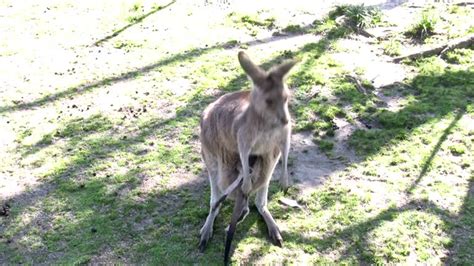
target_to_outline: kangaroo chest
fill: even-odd
[[[282,130],[280,129],[271,129],[273,130],[264,131],[256,137],[256,141],[251,150],[251,154],[256,155],[260,155],[273,151],[274,147],[280,143],[281,142],[282,134]]]

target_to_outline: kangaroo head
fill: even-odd
[[[248,56],[243,51],[239,51],[238,57],[240,64],[253,83],[253,88],[251,94],[251,106],[267,121],[274,125],[284,125],[288,124],[290,117],[288,109],[288,101],[290,96],[290,92],[284,81],[286,75],[289,71],[297,62],[296,60],[287,60],[280,64],[273,67],[267,72],[252,62]]]

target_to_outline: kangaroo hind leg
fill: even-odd
[[[218,214],[223,200],[219,203],[222,193],[218,185],[219,172],[218,169],[218,162],[216,158],[203,150],[203,158],[205,162],[208,171],[210,184],[211,193],[210,204],[210,208],[209,213],[203,226],[200,231],[200,237],[199,248],[202,253],[204,251],[213,233],[213,227],[214,221]]]

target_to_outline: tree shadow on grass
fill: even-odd
[[[449,265],[455,264],[462,265],[470,265],[474,260],[474,226],[473,222],[474,218],[474,178],[471,174],[471,178],[469,182],[467,194],[460,211],[455,221],[455,225],[451,233],[451,238],[453,241],[449,249],[448,258],[445,262]]]
[[[420,173],[416,179],[409,188],[408,187],[407,193],[412,193],[414,189],[415,189],[422,179],[428,172],[432,164],[433,160],[440,149],[443,143],[452,132],[452,130],[465,113],[465,109],[461,109],[457,111],[455,116],[447,128],[446,128],[431,152],[429,157],[424,161]]]
[[[113,84],[131,79],[140,74],[144,74],[159,68],[178,62],[185,62],[219,49],[232,49],[237,48],[240,46],[252,46],[291,38],[305,34],[313,34],[306,31],[286,36],[280,36],[249,41],[244,43],[234,44],[229,44],[229,42],[219,43],[209,47],[203,48],[196,48],[164,58],[154,63],[129,71],[113,76],[107,77],[97,81],[89,82],[70,87],[62,91],[44,96],[31,102],[21,103],[10,105],[0,106],[0,114],[26,110],[34,109],[65,98],[84,94],[100,87]]]
[[[369,129],[356,131],[351,137],[351,144],[362,151],[360,162],[366,161],[386,148],[408,139],[417,129],[427,123],[434,122],[448,118],[453,119],[439,136],[434,146],[419,167],[420,171],[409,186],[401,194],[407,198],[407,202],[385,209],[372,218],[364,219],[368,213],[364,214],[361,220],[346,221],[342,230],[333,230],[323,237],[307,237],[298,233],[284,232],[282,237],[292,246],[296,245],[311,254],[316,251],[323,254],[336,252],[342,256],[336,260],[340,263],[354,260],[361,264],[381,263],[380,254],[376,254],[379,247],[371,244],[371,233],[382,226],[395,221],[403,214],[418,219],[418,215],[430,215],[441,221],[442,231],[450,235],[450,241],[441,245],[450,251],[449,256],[444,258],[448,262],[469,263],[474,246],[472,242],[472,193],[473,185],[472,177],[468,182],[468,191],[464,198],[462,208],[459,213],[453,213],[441,207],[433,201],[417,199],[413,193],[423,178],[429,171],[432,163],[443,143],[453,131],[456,125],[468,110],[472,110],[474,77],[473,69],[459,70],[447,68],[439,73],[421,74],[414,78],[410,86],[413,90],[413,101],[398,111],[392,111],[376,109],[371,113],[365,113],[366,117],[379,126]],[[395,257],[382,258],[382,261],[396,262],[401,258],[395,253],[400,251],[393,251]],[[248,257],[258,257],[259,251],[257,250]],[[402,257],[411,254],[409,249]],[[420,241],[415,235],[415,241]],[[327,212],[321,208],[320,212]],[[467,237],[458,237],[463,234]],[[397,243],[401,245],[407,243]]]
[[[202,172],[199,178],[190,178],[192,170],[185,167],[196,158],[191,155],[199,153],[191,145],[196,143],[192,135],[180,139],[175,143],[166,143],[167,140],[176,140],[168,134],[175,129],[195,130],[200,112],[216,97],[197,93],[190,98],[187,104],[177,110],[172,118],[154,119],[142,124],[136,132],[113,132],[113,122],[99,116],[80,121],[74,121],[60,129],[58,137],[69,143],[60,152],[67,159],[46,176],[43,184],[11,199],[13,211],[9,217],[2,217],[1,227],[4,234],[0,244],[2,252],[0,263],[11,263],[28,262],[33,263],[62,262],[66,263],[109,262],[128,260],[132,262],[150,262],[167,264],[178,263],[222,263],[223,245],[218,239],[224,236],[223,229],[230,216],[230,207],[224,208],[216,223],[214,238],[205,254],[197,254],[198,231],[207,215],[209,194]],[[354,235],[361,239],[355,246],[357,251],[362,252],[355,255],[360,262],[372,262],[373,252],[363,253],[368,244],[368,233],[385,221],[391,221],[407,210],[427,211],[436,214],[444,220],[453,220],[454,216],[429,201],[412,200],[400,207],[389,208],[373,218],[350,226],[325,238],[309,238],[298,234],[284,233],[285,241],[312,246],[321,251],[331,250],[339,239]],[[157,186],[150,192],[144,193],[139,189],[145,185],[150,176],[161,180],[165,183],[171,179],[187,179],[176,186]],[[291,55],[313,52],[318,56],[325,52],[332,40],[323,39],[320,44],[309,44]],[[239,227],[234,246],[255,223],[266,233],[255,212]],[[469,102],[469,96],[462,99],[446,92],[452,99],[443,111],[436,115],[444,116]],[[221,90],[225,92],[240,89],[248,83],[243,73],[231,81]],[[33,146],[25,155],[31,155],[52,145],[43,142]],[[437,76],[435,80],[464,80],[465,73],[460,71],[460,76]],[[429,97],[430,91],[418,97],[418,104],[437,98]],[[153,140],[155,146],[144,153],[141,144]],[[403,117],[413,115],[416,105],[402,111]],[[289,55],[283,54],[264,65],[269,66]],[[24,221],[22,216],[31,211],[39,214]],[[374,155],[384,146],[390,144],[386,143],[375,144]],[[402,124],[405,136],[415,127],[407,128]],[[428,121],[421,119],[412,125],[417,126]],[[120,167],[116,169],[110,166],[109,159]],[[382,114],[375,114],[376,119],[384,118]],[[204,51],[198,50],[195,55],[200,55]],[[43,105],[46,101],[38,105],[32,105],[27,108]],[[354,253],[347,249],[347,256]],[[155,67],[148,67],[143,70],[148,71]],[[257,259],[261,254],[256,254],[253,258]],[[443,101],[438,101],[439,107]]]
[[[111,34],[102,38],[94,43],[93,45],[96,46],[100,45],[105,42],[106,42],[122,33],[122,32],[135,25],[140,23],[149,16],[154,14],[161,10],[162,10],[170,6],[176,2],[176,0],[171,1],[171,2],[164,6],[160,6],[151,10],[151,11],[139,17],[134,19],[133,22],[115,31]]]
[[[442,244],[448,251],[447,256],[442,259],[449,264],[463,264],[472,262],[472,253],[474,246],[472,242],[473,236],[474,203],[473,199],[474,187],[474,180],[471,176],[468,182],[466,194],[463,198],[463,204],[458,212],[452,212],[440,206],[435,202],[427,199],[411,198],[414,190],[427,170],[422,166],[419,175],[402,194],[408,198],[406,202],[383,210],[373,217],[364,220],[370,211],[361,215],[362,219],[344,220],[338,221],[339,212],[352,212],[352,210],[342,209],[332,215],[335,223],[344,225],[343,229],[337,229],[330,230],[321,237],[310,237],[289,231],[283,232],[283,239],[292,247],[296,246],[301,250],[310,255],[316,252],[320,254],[329,254],[336,251],[340,255],[336,261],[340,263],[355,262],[362,264],[376,264],[390,262],[402,262],[403,258],[397,256],[396,251],[392,254],[385,252],[383,259],[378,251],[380,243],[375,242],[370,234],[381,227],[395,221],[400,217],[403,227],[399,233],[405,233],[409,235],[411,240],[417,244],[418,241],[434,241],[430,237],[440,237],[431,231],[413,232],[406,231],[428,226],[436,220],[422,224],[429,214],[430,219],[437,219],[442,222],[435,225],[434,230],[440,230],[447,233],[450,239]],[[425,166],[435,156],[440,146],[465,111],[461,110],[455,116],[438,140],[437,144],[424,164]],[[321,212],[323,217],[330,213],[327,207],[338,205],[347,206],[349,201],[345,200],[350,190],[341,194],[329,201],[330,206],[322,206],[314,212]],[[256,260],[265,254],[263,247],[248,255],[249,261]],[[419,250],[411,250],[409,246],[405,256],[409,256],[411,252],[424,252]],[[293,259],[288,258],[278,263],[297,262]],[[328,195],[319,193],[312,196],[314,197],[323,198]],[[405,246],[411,244],[395,242],[395,245]],[[388,241],[401,241],[394,240],[389,236]],[[329,262],[323,259],[319,263]],[[361,201],[356,205],[364,205]],[[424,256],[423,253],[414,256]],[[331,224],[330,220],[325,223]],[[310,216],[305,219],[312,219]],[[419,230],[429,230],[425,228]]]
[[[223,235],[224,222],[230,218],[230,207],[224,208],[215,230],[218,234],[204,255],[197,253],[198,230],[207,215],[209,194],[204,177],[194,178],[192,162],[199,161],[199,153],[194,147],[196,134],[173,139],[169,134],[177,129],[194,132],[201,112],[216,96],[197,92],[170,118],[152,119],[140,125],[136,132],[123,132],[115,127],[115,122],[100,115],[68,121],[57,130],[46,135],[36,144],[20,149],[25,157],[36,155],[42,150],[56,149],[57,163],[43,178],[43,183],[8,200],[12,207],[10,216],[2,218],[1,228],[5,233],[0,244],[5,253],[0,263],[90,262],[95,260],[116,261],[127,259],[131,261],[180,262],[221,262],[224,247],[216,239]],[[137,73],[192,56],[199,56],[210,49],[176,56],[144,68],[86,86],[84,90],[125,79]],[[241,73],[220,90],[224,92],[239,90],[248,85],[247,77]],[[17,108],[33,108],[78,92],[73,89]],[[150,192],[143,193],[140,188],[146,185],[150,178],[160,180]],[[243,233],[259,220],[253,214],[239,230]],[[283,55],[262,65],[268,67],[284,59],[287,55]],[[163,184],[173,179],[183,179],[173,186],[160,185],[161,179]],[[143,143],[153,143],[153,147],[143,150]],[[21,219],[33,215],[26,222]],[[312,49],[311,45],[302,49]],[[170,140],[177,143],[166,143]]]
[[[134,78],[139,74],[147,73],[155,69],[177,62],[185,61],[195,57],[198,57],[206,53],[211,51],[211,49],[193,49],[184,53],[173,55],[157,62],[131,71],[125,72],[115,76],[108,77],[98,81],[77,85],[79,86],[74,86],[62,91],[49,95],[43,97],[27,103],[22,103],[12,106],[0,106],[0,113],[5,113],[17,111],[27,110],[43,106],[50,103],[63,99],[67,97],[72,97],[86,93],[103,86],[113,84]]]
[[[459,120],[472,103],[474,96],[474,91],[471,86],[474,86],[474,73],[472,69],[462,70],[457,70],[447,69],[440,73],[426,74],[420,74],[413,79],[409,87],[413,96],[413,100],[401,109],[397,111],[391,111],[384,109],[371,109],[371,111],[363,114],[363,118],[376,126],[368,130],[358,130],[351,136],[350,143],[364,157],[370,156],[379,153],[382,148],[407,139],[411,133],[420,126],[430,122],[439,120],[448,115],[456,113],[453,123],[445,133],[438,144],[439,147],[450,132],[455,123]],[[401,89],[409,92],[405,87]],[[398,83],[393,87],[399,87]],[[437,149],[433,151],[436,153]]]
[[[430,201],[412,200],[399,207],[392,207],[382,211],[376,216],[362,222],[350,225],[342,230],[330,233],[321,238],[306,237],[301,235],[285,231],[284,236],[287,241],[301,246],[305,249],[306,246],[310,247],[319,252],[325,254],[329,253],[334,250],[339,250],[341,255],[337,261],[342,262],[347,259],[354,258],[361,264],[367,264],[378,263],[375,252],[370,245],[369,233],[388,222],[394,221],[403,213],[412,211],[417,213],[421,212],[426,213],[433,214],[441,218],[445,222],[457,219],[454,215],[439,207],[434,203]],[[340,250],[341,243],[343,243],[344,249]],[[385,258],[390,261],[391,258]]]
[[[74,263],[88,262],[97,254],[110,252],[110,259],[120,261],[121,257],[133,260],[146,260],[147,255],[141,256],[136,254],[150,254],[143,250],[145,244],[158,239],[156,244],[181,243],[164,249],[151,250],[159,257],[170,263],[178,259],[182,259],[182,251],[189,252],[191,246],[197,245],[197,237],[198,227],[207,214],[207,196],[204,177],[192,178],[185,168],[198,153],[187,140],[177,141],[177,148],[167,144],[162,138],[166,136],[166,132],[180,122],[186,125],[211,98],[196,96],[187,106],[177,111],[175,117],[150,121],[137,132],[115,132],[113,122],[98,114],[89,118],[70,121],[54,133],[58,138],[67,144],[60,147],[58,162],[54,169],[47,173],[42,184],[9,200],[12,209],[10,216],[1,218],[1,225],[3,234],[1,263],[47,263],[52,261]],[[140,189],[150,178],[158,180],[151,192],[145,193]],[[183,179],[176,187],[159,185],[171,177]],[[39,144],[28,154],[32,155],[40,150],[50,148],[57,143],[50,143],[49,145]],[[143,152],[143,143],[154,140],[154,146]],[[27,222],[21,222],[21,217],[29,216],[31,212],[38,214]],[[197,124],[190,121],[189,126],[193,127]]]

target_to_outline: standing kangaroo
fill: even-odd
[[[283,189],[287,189],[289,185],[287,167],[288,154],[290,146],[291,124],[288,108],[288,101],[290,92],[284,82],[284,77],[295,64],[296,60],[289,60],[266,71],[253,63],[245,53],[241,51],[238,55],[238,59],[241,66],[253,83],[252,91],[242,91],[226,94],[208,106],[202,114],[200,126],[201,130],[200,136],[202,151],[202,156],[208,171],[211,190],[210,211],[205,223],[200,231],[201,236],[199,247],[202,252],[212,235],[214,221],[224,200],[228,197],[235,200],[235,204],[230,224],[227,232],[224,261],[227,265],[229,261],[230,247],[237,223],[243,220],[249,211],[248,200],[250,193],[256,192],[255,205],[267,225],[269,236],[274,244],[281,246],[282,238],[279,229],[267,207],[268,186],[276,164],[281,154],[283,169],[280,182]]]

